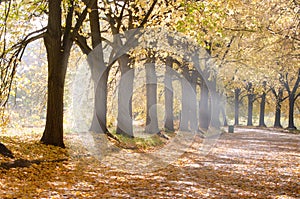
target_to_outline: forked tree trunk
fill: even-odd
[[[167,57],[166,60],[166,66],[164,83],[165,85],[164,91],[165,95],[165,122],[164,127],[166,131],[169,131],[174,132],[174,123],[173,104],[173,95],[172,76],[172,59],[171,57]]]
[[[61,17],[62,13],[61,8],[61,0],[53,0],[49,2],[49,13],[47,31],[44,37],[44,41],[46,48],[47,53],[48,69],[48,90],[47,109],[46,124],[44,132],[40,142],[47,144],[63,147],[65,147],[63,140],[63,100],[64,92],[65,78],[67,67],[68,59],[70,54],[70,50],[72,45],[72,40],[68,34],[68,30],[70,30],[70,26],[66,27],[66,32],[63,39],[63,43],[61,40],[62,36],[61,27]],[[72,10],[69,11],[72,13]]]
[[[297,78],[294,85],[292,89],[289,88],[289,84],[287,83],[285,83],[285,86],[288,91],[289,95],[288,100],[289,98],[289,111],[288,116],[289,114],[288,128],[291,129],[297,129],[294,123],[294,112],[295,102],[297,98],[298,98],[300,94],[297,94],[297,91],[299,91],[300,81],[300,67],[297,72]]]
[[[274,95],[276,100],[275,103],[275,116],[274,127],[277,128],[282,128],[281,121],[281,104],[283,100],[283,89],[281,88],[280,87],[277,94],[274,88],[271,88],[272,91]]]
[[[118,60],[120,67],[121,75],[120,84],[119,82],[118,101],[118,106],[117,127],[117,134],[121,134],[133,137],[132,113],[132,100],[133,90],[134,72],[133,68],[130,68],[130,59],[128,54],[123,54]]]
[[[266,127],[265,121],[264,119],[265,115],[265,111],[266,97],[266,93],[263,93],[261,97],[260,109],[259,122],[259,126],[262,127]]]
[[[91,69],[93,82],[94,82],[95,93],[94,110],[92,122],[90,130],[99,133],[106,133],[107,131],[106,119],[107,113],[107,82],[110,68],[105,65],[103,55],[103,50],[101,36],[98,10],[97,1],[95,1],[89,14],[92,43],[93,51],[88,55],[89,65]]]

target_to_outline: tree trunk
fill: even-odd
[[[118,106],[117,127],[117,134],[121,134],[126,135],[133,137],[132,113],[132,103],[133,87],[134,75],[134,71],[130,66],[130,59],[128,54],[124,54],[118,59],[120,67],[121,75],[120,84],[119,82],[118,99]]]
[[[234,110],[235,115],[234,113],[235,120],[234,125],[239,125],[239,98],[241,89],[239,88],[237,88],[233,91],[235,91],[234,104],[235,105],[234,108],[235,112]]]
[[[103,46],[99,45],[88,55],[88,62],[91,69],[92,78],[94,85],[95,100],[94,101],[94,110],[92,122],[90,129],[90,131],[92,131],[96,133],[106,133],[107,131],[106,121],[107,107],[107,83],[109,72],[109,68],[107,68],[103,61],[102,51],[102,47]]]
[[[102,66],[101,69],[101,76],[95,80],[94,81],[95,91],[94,112],[92,122],[90,129],[90,131],[92,131],[96,133],[106,133],[107,131],[107,121],[106,117],[107,113],[107,84],[109,72],[109,68],[105,67],[107,66]],[[92,73],[92,76],[98,76],[94,73]],[[97,68],[99,67],[95,67],[93,68]]]
[[[265,121],[264,119],[265,115],[265,111],[266,97],[266,83],[264,80],[263,85],[263,89],[264,89],[262,94],[261,97],[260,109],[259,122],[259,126],[262,127],[266,127]]]
[[[64,78],[62,74],[64,72],[59,69],[55,69],[53,68],[52,72],[48,71],[50,72],[48,76],[48,92],[47,109],[46,124],[44,132],[42,137],[41,140],[42,143],[47,144],[63,147],[64,147],[63,136],[63,108],[64,82]],[[53,64],[50,60],[55,59],[53,58],[49,58],[49,66]],[[62,63],[58,64],[55,66],[62,66]],[[54,58],[59,60],[59,57]],[[60,74],[58,75],[53,75],[55,74]]]
[[[181,131],[188,131],[189,129],[188,123],[189,123],[189,90],[188,92],[189,88],[188,82],[184,77],[181,81],[182,98],[181,101],[181,110],[180,127],[179,127]]]
[[[289,114],[288,125],[288,129],[296,129],[296,126],[294,124],[294,113],[295,97],[293,93],[289,95],[289,109],[288,116]]]
[[[274,94],[276,99],[275,110],[275,116],[274,127],[277,128],[282,128],[281,121],[281,104],[283,100],[283,92],[282,88],[279,88],[278,93],[278,95],[275,90],[276,89],[272,89],[273,94]]]
[[[157,80],[154,61],[150,61],[150,63],[146,63],[145,66],[146,70],[146,96],[147,100],[146,115],[146,125],[145,132],[150,134],[154,134],[159,132],[158,124],[157,109]]]
[[[204,80],[202,79],[200,87],[200,93],[199,110],[199,123],[200,129],[207,130],[209,126],[210,120],[209,102],[209,91],[207,86]]]
[[[253,126],[253,96],[254,95],[250,94],[248,96],[248,115],[247,122],[247,126]]]
[[[297,129],[294,123],[294,111],[295,101],[299,95],[297,95],[297,90],[299,89],[300,81],[300,68],[298,68],[297,77],[297,78],[293,87],[291,91],[289,88],[287,88],[289,91],[289,117],[288,128],[291,129]],[[289,87],[287,86],[290,84],[286,83],[286,87]]]
[[[165,85],[164,91],[165,95],[165,122],[164,127],[166,131],[169,131],[174,132],[174,123],[173,104],[173,95],[172,76],[172,59],[171,57],[167,57],[166,60],[166,66],[164,83]]]
[[[221,127],[220,126],[220,97],[218,93],[217,94],[216,85],[216,81],[214,78],[214,80],[210,82],[211,100],[211,112],[210,127],[217,128]]]
[[[70,49],[72,45],[72,42],[66,31],[63,43],[61,40],[62,36],[61,27],[61,0],[53,0],[49,2],[49,13],[47,31],[44,37],[44,41],[46,48],[47,52],[48,70],[48,90],[47,109],[46,124],[44,132],[40,142],[47,144],[63,147],[65,147],[63,140],[63,101],[65,78],[67,68],[67,64],[70,53]]]
[[[247,93],[248,101],[248,111],[247,126],[253,126],[253,108],[254,96],[253,91],[252,84],[250,81],[247,86],[247,90],[248,94]]]
[[[194,90],[196,90],[196,82],[193,82],[192,78],[190,75],[189,70],[187,66],[183,66],[183,74],[182,72],[183,77],[181,81],[182,95],[182,99],[181,103],[182,103],[181,117],[180,126],[180,130],[185,131],[193,130],[197,130],[197,120],[196,112],[197,102],[196,95],[194,94]]]
[[[103,55],[103,50],[101,36],[98,10],[97,1],[95,1],[91,8],[92,11],[89,13],[89,17],[92,42],[93,51],[88,56],[89,65],[91,69],[92,77],[94,84],[95,99],[94,104],[94,110],[92,122],[90,130],[97,133],[107,133],[107,123],[106,119],[107,113],[107,82],[110,68],[105,65]]]
[[[260,109],[259,124],[260,127],[266,127],[265,120],[264,121],[265,113],[265,109],[266,97],[266,93],[263,93],[261,97]]]
[[[198,72],[195,70],[193,70],[190,78],[189,79],[190,84],[189,95],[189,113],[190,129],[193,131],[197,131],[198,129],[197,109],[197,101],[196,88],[197,84]]]
[[[226,116],[225,107],[223,107],[225,106],[221,107],[221,112],[223,119],[223,124],[224,126],[228,126],[227,117]]]

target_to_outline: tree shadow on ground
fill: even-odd
[[[38,165],[42,163],[49,162],[47,163],[61,162],[69,160],[66,158],[59,159],[53,160],[46,160],[42,159],[32,160],[21,159],[22,158],[13,161],[3,162],[0,164],[0,168],[3,168],[8,170],[14,168],[18,168],[18,167],[22,168],[25,167],[29,167],[33,164],[37,164]]]

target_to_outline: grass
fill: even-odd
[[[115,130],[111,131],[111,133],[117,137],[120,142],[118,145],[123,148],[128,149],[136,150],[142,152],[154,150],[160,148],[164,146],[168,141],[167,139],[162,137],[157,134],[154,134],[150,136],[144,137],[132,137],[122,134],[117,134]],[[172,132],[162,132],[168,137],[174,137],[176,133]]]

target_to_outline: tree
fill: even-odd
[[[247,126],[253,126],[253,120],[252,122],[253,116],[253,102],[255,101],[255,97],[253,85],[251,82],[248,82],[246,85],[247,96],[248,102],[248,113],[247,122]]]
[[[63,138],[63,100],[64,86],[65,76],[67,68],[67,63],[70,51],[72,45],[72,41],[70,35],[71,28],[71,24],[67,24],[66,30],[63,39],[63,43],[61,40],[62,36],[61,27],[61,17],[62,13],[61,8],[61,0],[54,0],[49,2],[49,14],[47,30],[44,37],[44,41],[46,48],[47,52],[48,68],[48,92],[47,109],[46,126],[41,141],[46,144],[50,144],[62,147],[64,147]],[[72,21],[73,10],[73,5],[71,4],[69,9],[70,13],[68,17],[67,21]]]
[[[262,84],[263,88],[262,93],[260,97],[261,98],[260,107],[259,122],[259,126],[262,127],[266,127],[265,120],[264,121],[265,116],[265,112],[266,98],[267,93],[266,88],[266,81],[263,81],[263,86]]]
[[[65,147],[63,140],[63,103],[65,79],[66,72],[71,49],[73,42],[72,35],[78,32],[88,12],[95,1],[91,0],[82,13],[80,14],[74,27],[72,26],[74,11],[74,1],[70,0],[68,7],[65,21],[66,23],[62,32],[62,7],[61,9],[62,1],[60,0],[52,0],[48,2],[49,8],[48,21],[47,30],[44,37],[44,41],[47,53],[48,69],[48,92],[47,107],[46,126],[42,137],[41,142],[45,144],[49,144],[62,147]]]
[[[277,91],[275,87],[271,87],[271,90],[273,94],[275,97],[275,114],[274,125],[272,125],[276,128],[282,128],[281,121],[281,112],[282,102],[287,98],[283,98],[283,88],[281,87],[279,87]]]
[[[288,120],[289,118],[288,127],[290,129],[296,129],[296,127],[294,123],[294,116],[295,102],[300,95],[299,89],[300,81],[300,68],[298,68],[298,71],[296,76],[295,79],[294,85],[291,88],[291,85],[288,79],[289,74],[287,73],[286,73],[284,78],[282,78],[282,82],[288,94],[289,105],[289,109]]]
[[[240,102],[239,98],[241,90],[240,88],[235,88],[234,91],[234,125],[239,125],[239,106]]]
[[[29,20],[35,20],[35,18],[41,16],[44,11],[44,2],[31,3],[27,3],[11,1],[5,1],[0,3],[0,10],[3,15],[1,15],[0,20],[1,24],[0,29],[0,62],[1,74],[0,79],[1,83],[0,90],[0,106],[2,111],[6,105],[11,91],[13,80],[15,76],[17,68],[23,57],[25,49],[29,43],[41,38],[42,38],[45,30],[45,28],[37,29]],[[28,13],[18,12],[18,9],[25,9],[25,6],[29,11],[34,10],[34,13]]]
[[[103,46],[103,40],[100,27],[99,15],[98,6],[98,1],[94,1],[91,8],[92,9],[89,15],[90,28],[92,44],[90,48],[87,42],[87,38],[79,34],[76,35],[76,40],[79,45],[84,53],[88,55],[88,59],[90,60],[89,65],[91,70],[93,82],[94,82],[95,94],[94,110],[93,115],[92,122],[90,130],[99,133],[107,133],[106,114],[107,116],[107,84],[109,73],[110,67],[104,63]],[[92,48],[94,50],[91,54]]]

